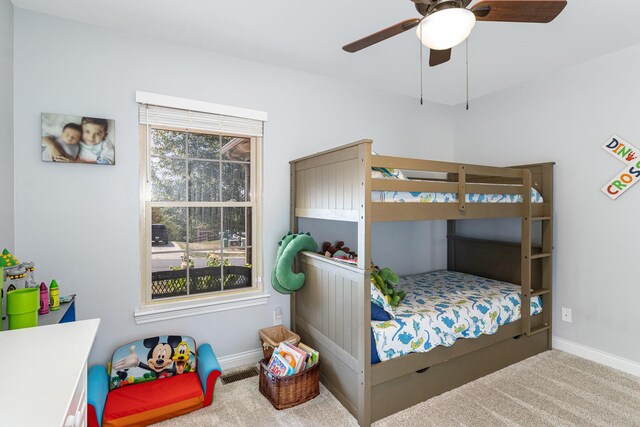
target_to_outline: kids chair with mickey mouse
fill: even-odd
[[[220,366],[210,344],[203,344],[196,349],[195,341],[190,337],[174,336],[156,336],[124,345],[116,349],[107,370],[104,366],[93,366],[88,373],[88,393],[87,397],[88,427],[114,427],[147,425],[188,413],[212,404],[215,383],[221,372]]]

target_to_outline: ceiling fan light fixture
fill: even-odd
[[[473,12],[467,9],[455,7],[457,8],[449,8],[437,11],[425,17],[417,28],[416,33],[422,44],[431,49],[438,50],[446,50],[458,45],[468,38],[476,23],[476,18]]]

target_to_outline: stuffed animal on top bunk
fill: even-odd
[[[391,307],[397,307],[406,295],[406,290],[398,291],[393,287],[399,283],[399,276],[389,268],[380,269],[380,268],[372,264],[371,281],[381,292]]]
[[[337,241],[335,245],[325,241],[322,245],[322,249],[319,253],[325,256],[335,258],[335,259],[353,264],[357,263],[357,259],[358,255],[355,251],[351,251],[349,247],[344,246],[345,243],[342,241]]]

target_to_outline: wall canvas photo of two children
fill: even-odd
[[[41,142],[42,148],[42,160],[48,162],[85,163],[107,165],[115,165],[115,120],[83,116],[78,116],[46,113],[42,113],[42,138]]]

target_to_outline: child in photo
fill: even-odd
[[[106,140],[108,133],[108,121],[105,119],[86,117],[82,117],[81,123],[82,137],[80,143],[80,147],[77,159],[81,162],[113,165],[115,160],[115,149],[112,143]]]
[[[61,135],[59,137],[49,136],[49,135],[42,138],[43,155],[43,160],[47,161],[66,162],[75,161],[78,155],[80,148],[79,143],[82,136],[82,127],[76,123],[67,123],[63,128]]]

